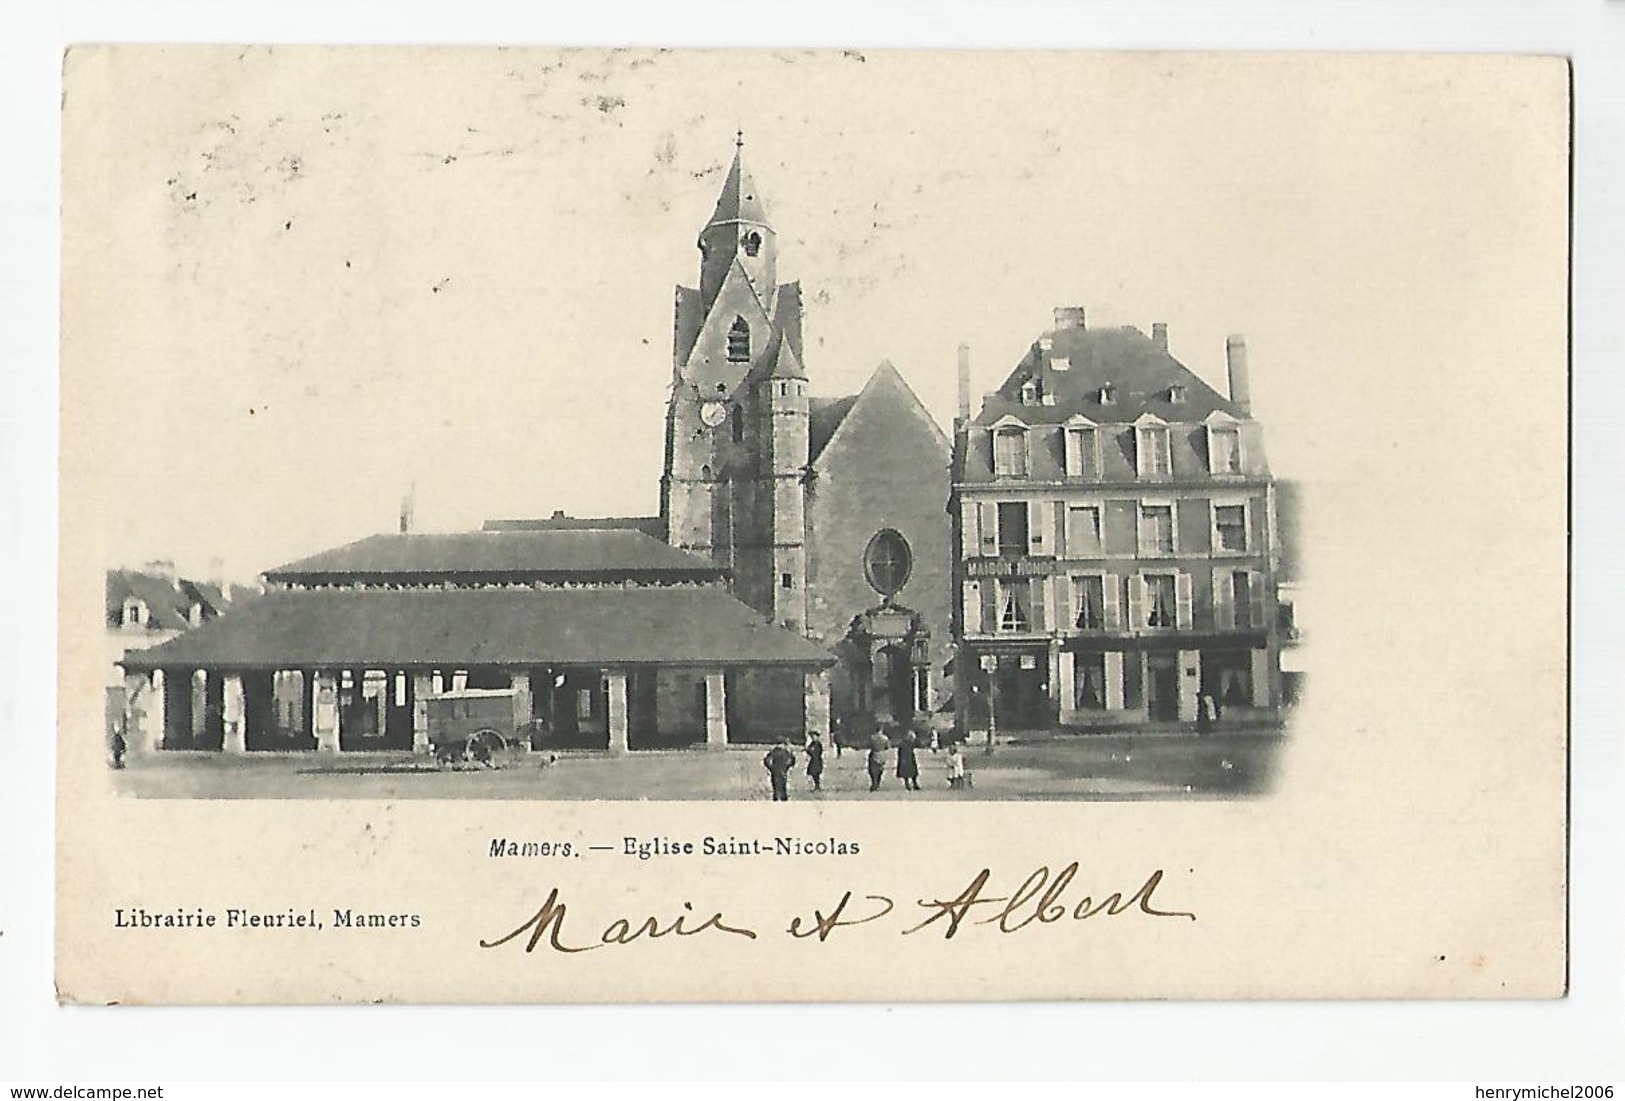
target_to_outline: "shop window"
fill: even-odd
[[[1106,710],[1106,685],[1105,657],[1104,653],[1078,653],[1074,659],[1073,707],[1077,710]]]

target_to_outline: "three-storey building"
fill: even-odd
[[[1273,720],[1280,706],[1280,634],[1274,606],[1277,550],[1273,487],[1260,426],[1251,415],[1245,342],[1237,335],[1227,340],[1229,395],[1222,395],[1169,354],[1166,327],[1089,329],[1081,307],[1057,308],[1054,329],[1040,338],[973,419],[963,367],[950,505],[955,549],[956,716],[961,730],[986,730],[991,715],[1000,730],[1062,726],[1091,729],[1195,720],[1200,695],[1212,697],[1221,722]]]

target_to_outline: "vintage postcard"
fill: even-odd
[[[1565,991],[1568,69],[1561,59],[1487,57],[86,46],[65,57],[57,987],[67,1002],[170,1003],[916,999],[1550,997]]]

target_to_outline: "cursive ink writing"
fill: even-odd
[[[605,927],[596,943],[567,944],[563,938],[563,928],[567,910],[566,904],[560,901],[558,888],[554,888],[540,909],[511,932],[493,941],[479,940],[481,948],[496,948],[515,940],[528,930],[530,935],[524,946],[524,952],[531,953],[546,939],[547,947],[562,953],[574,954],[611,946],[628,944],[641,939],[655,939],[671,935],[686,937],[713,931],[754,940],[758,934],[751,929],[728,924],[719,910],[698,925],[690,927],[684,922],[694,915],[692,903],[683,903],[684,912],[663,925],[656,917],[650,916],[635,926],[630,918],[616,918]]]
[[[846,891],[831,913],[827,916],[817,909],[813,910],[813,926],[803,931],[801,916],[793,918],[787,930],[791,936],[800,939],[816,935],[820,943],[825,942],[836,927],[861,925],[884,918],[893,910],[894,904],[891,899],[876,895],[865,895],[866,901],[884,904],[884,908],[864,917],[842,920],[842,915],[853,896],[851,891]]]
[[[1070,906],[1060,900],[1080,867],[1075,861],[1065,866],[1051,883],[1049,867],[1042,866],[1031,873],[1011,896],[981,897],[992,872],[982,869],[957,896],[951,899],[918,900],[917,905],[931,913],[922,922],[903,931],[903,935],[913,934],[945,919],[944,939],[952,939],[975,906],[1005,904],[998,913],[983,918],[975,924],[995,924],[1002,933],[1013,933],[1036,921],[1047,925],[1069,916],[1073,920],[1086,920],[1103,912],[1108,916],[1116,916],[1133,909],[1152,917],[1182,917],[1193,921],[1197,918],[1193,912],[1156,909],[1151,899],[1164,874],[1161,869],[1154,871],[1144,884],[1126,900],[1116,891],[1096,902],[1089,895]],[[1022,908],[1036,899],[1036,903],[1024,916]]]

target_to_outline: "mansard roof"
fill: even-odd
[[[245,669],[592,665],[787,665],[811,668],[832,664],[829,653],[797,634],[770,622],[719,587],[676,588],[389,590],[318,589],[273,592],[158,646],[126,653],[121,664],[130,671],[165,667]]]
[[[1033,345],[998,390],[988,396],[974,423],[985,427],[1009,415],[1027,424],[1059,424],[1080,413],[1099,423],[1132,423],[1148,413],[1169,422],[1198,422],[1217,411],[1243,420],[1248,415],[1134,326],[1108,328],[1063,328],[1046,334],[1050,346],[1046,352],[1041,341]],[[1054,403],[1024,404],[1022,388],[1031,379],[1041,395],[1052,395]],[[1110,385],[1114,399],[1108,403],[1100,401],[1100,391]],[[1170,391],[1180,387],[1183,400],[1172,401]],[[1065,370],[1051,366],[1053,360],[1066,360]]]
[[[455,581],[465,578],[484,580],[633,580],[692,581],[717,580],[726,571],[711,560],[670,546],[639,529],[629,528],[506,530],[432,534],[379,534],[266,571],[268,581],[319,584]]]

